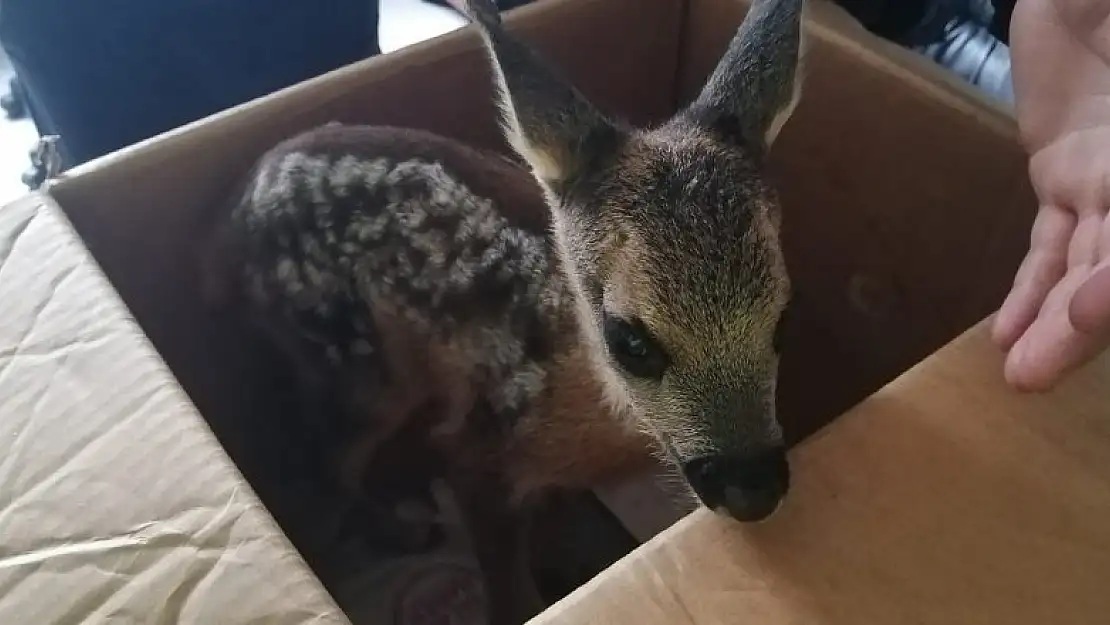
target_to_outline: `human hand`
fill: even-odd
[[[1110,3],[1102,0],[1018,0],[1011,27],[1013,73],[1019,128],[1030,155],[1030,178],[1041,205],[1031,233],[1029,252],[1018,270],[1012,290],[994,319],[993,340],[1008,352],[1005,367],[1006,381],[1021,391],[1045,391],[1110,345],[1110,86]]]

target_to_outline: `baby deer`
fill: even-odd
[[[762,520],[777,509],[789,486],[789,473],[782,433],[775,414],[780,320],[790,297],[790,286],[780,245],[780,206],[764,172],[767,152],[800,96],[803,0],[757,0],[697,99],[663,125],[642,131],[608,118],[543,63],[537,54],[505,31],[492,0],[468,0],[471,19],[478,24],[491,59],[507,140],[528,164],[548,199],[557,253],[573,298],[580,332],[610,405],[655,439],[705,505],[743,521]]]
[[[767,150],[796,100],[802,0],[758,1],[698,100],[663,126],[640,131],[606,118],[503,29],[492,0],[467,3],[490,51],[509,141],[533,170],[434,134],[406,129],[329,125],[286,141],[263,156],[221,227],[205,264],[213,296],[237,298],[248,321],[286,354],[297,372],[309,419],[338,402],[353,428],[345,473],[355,487],[369,462],[416,422],[427,432],[428,462],[447,478],[464,517],[487,583],[493,623],[520,623],[542,607],[524,561],[519,504],[548,487],[584,488],[646,464],[654,452],[678,465],[704,504],[744,521],[762,520],[776,509],[788,488],[788,466],[774,405],[778,355],[777,328],[790,292],[779,242],[779,207],[762,171]]]

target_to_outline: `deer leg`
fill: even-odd
[[[528,555],[528,516],[511,504],[509,489],[502,473],[486,461],[475,464],[465,463],[448,472],[448,483],[454,493],[464,526],[468,533],[485,582],[488,611],[490,625],[521,625],[536,615],[546,607],[532,577]],[[471,455],[481,454],[481,447],[469,449]]]
[[[337,459],[341,488],[357,500],[373,533],[403,552],[421,551],[429,548],[439,540],[435,507],[428,490],[429,477],[412,471],[393,445],[419,450],[411,440],[400,440],[404,430],[419,427],[428,420],[427,411],[434,410],[434,402],[422,402],[426,394],[396,378],[396,384],[382,385],[358,384],[357,379],[372,380],[368,371],[363,375],[356,374],[356,381],[347,385],[355,390],[349,394],[346,411],[351,431]],[[399,469],[404,475],[391,474]]]
[[[503,491],[499,491],[492,483],[474,484],[467,478],[456,476],[451,482],[485,582],[488,611],[490,625],[521,625],[535,616],[546,607],[532,577],[528,556],[528,529],[525,516],[511,509]]]
[[[344,409],[352,434],[340,456],[338,471],[342,485],[350,493],[357,494],[362,492],[367,472],[380,446],[394,436],[413,415],[419,406],[421,399],[407,389],[374,384],[368,388],[366,384],[355,386],[358,381],[349,386],[352,390]]]
[[[419,417],[416,413],[434,403],[435,391],[429,388],[427,359],[421,348],[410,341],[404,325],[397,320],[396,315],[383,311],[372,311],[373,325],[379,331],[377,356],[367,356],[349,364],[344,376],[344,385],[349,391],[345,394],[349,418],[355,428],[355,434],[340,460],[340,474],[345,485],[354,490],[361,490],[368,467],[379,447],[394,436],[410,420]]]

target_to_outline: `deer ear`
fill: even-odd
[[[510,144],[517,153],[528,162],[539,182],[556,194],[561,194],[571,185],[594,163],[614,151],[622,133],[580,93],[550,69],[534,50],[512,37],[503,27],[498,10],[492,0],[467,0],[467,11],[480,30],[488,52],[496,81],[498,102],[502,112],[503,129]]]
[[[805,0],[755,0],[726,52],[696,100],[685,110],[685,115],[729,141],[750,146],[769,147],[793,111],[801,93],[801,58],[803,53],[802,18]]]

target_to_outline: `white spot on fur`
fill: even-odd
[[[411,230],[419,228],[423,225],[427,217],[427,213],[422,202],[418,200],[414,201],[397,201],[396,206],[395,217],[401,227]]]
[[[350,195],[351,190],[357,187],[373,190],[377,188],[388,171],[389,163],[387,159],[381,158],[367,160],[350,155],[339,158],[332,167],[330,178],[331,184],[339,197],[346,197]]]
[[[284,257],[279,260],[276,267],[276,277],[283,282],[292,280],[296,271],[296,265],[289,257]]]
[[[308,284],[316,289],[322,289],[325,285],[327,280],[324,273],[318,268],[310,262],[305,262],[302,267],[304,275]]]
[[[390,214],[366,215],[360,212],[352,216],[348,227],[347,238],[352,239],[361,244],[370,244],[381,240],[384,236],[391,219]],[[357,247],[351,254],[361,251],[361,247]]]
[[[274,192],[273,178],[275,173],[275,167],[270,166],[268,167],[264,166],[259,169],[253,181],[251,191],[249,204],[255,206],[261,205],[265,203],[269,194]]]
[[[546,371],[535,363],[527,363],[511,373],[509,377],[496,386],[490,396],[490,402],[496,410],[518,411],[526,408],[528,403],[536,398],[543,390],[546,379]]]
[[[342,361],[342,356],[341,352],[338,347],[333,345],[329,345],[325,351],[328,359],[334,364],[340,364]]]

